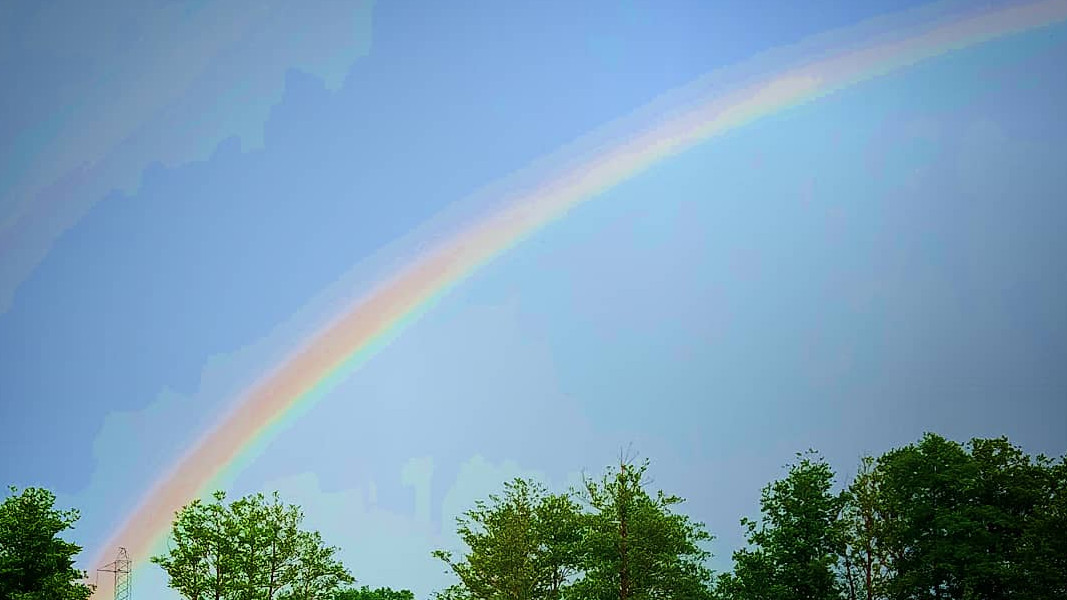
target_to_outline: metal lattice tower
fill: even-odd
[[[114,600],[130,600],[131,594],[131,570],[132,562],[125,547],[120,547],[116,560],[96,570],[98,578],[100,572],[111,573],[114,575]]]

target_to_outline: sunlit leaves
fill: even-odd
[[[167,572],[171,587],[190,600],[327,600],[344,584],[353,582],[351,575],[336,557],[337,548],[325,545],[319,532],[302,531],[299,526],[304,516],[298,507],[282,503],[276,492],[269,500],[261,494],[250,495],[227,504],[224,492],[215,492],[210,503],[196,499],[177,513],[171,532],[172,542],[166,553],[151,559]]]

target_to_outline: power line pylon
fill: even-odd
[[[114,600],[130,600],[131,594],[131,569],[132,563],[125,547],[120,547],[118,553],[116,560],[97,569],[97,578],[100,572],[111,573],[114,575]]]

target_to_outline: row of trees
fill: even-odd
[[[502,493],[481,501],[458,519],[458,534],[466,549],[459,555],[442,550],[434,552],[457,581],[437,594],[438,600],[1046,600],[1067,598],[1067,462],[1027,454],[1004,439],[975,439],[963,445],[930,433],[915,443],[861,461],[857,475],[842,486],[831,466],[816,453],[799,454],[785,476],[762,489],[759,518],[741,520],[748,544],[733,553],[733,570],[716,576],[707,568],[709,535],[704,526],[678,511],[682,498],[649,490],[648,463],[622,460],[599,478],[585,478],[580,488],[554,494],[538,483],[520,478],[505,484]],[[170,585],[188,600],[415,600],[410,590],[351,588],[354,579],[319,533],[302,529],[303,512],[274,496],[250,495],[229,503],[220,491],[206,501],[195,500],[177,513],[166,552],[151,559],[168,573]],[[80,547],[59,537],[79,518],[76,510],[56,510],[54,494],[40,488],[14,489],[0,506],[0,600],[86,600],[93,591],[72,563]]]
[[[519,478],[505,485],[503,496],[493,495],[459,518],[458,534],[469,550],[463,558],[456,560],[450,552],[439,550],[434,553],[460,581],[437,595],[442,600],[494,599],[549,600],[572,597],[593,599],[688,598],[701,593],[710,574],[703,562],[710,556],[700,545],[712,538],[701,525],[671,510],[683,499],[658,493],[652,496],[646,489],[647,462],[640,465],[622,461],[599,480],[587,479],[580,493],[550,494],[542,485]]]
[[[298,506],[284,504],[276,493],[269,498],[257,493],[227,504],[224,493],[216,492],[209,501],[195,500],[177,513],[166,552],[151,559],[168,573],[170,586],[190,600],[415,600],[411,591],[386,588],[348,587],[355,579],[336,557],[337,548],[326,545],[318,532],[301,530],[303,514]],[[0,505],[0,600],[88,600],[95,587],[86,583],[86,574],[74,568],[74,558],[82,548],[60,537],[80,518],[77,509],[57,510],[53,493],[45,489],[31,487],[20,491],[14,487]]]
[[[932,434],[913,444],[861,461],[859,472],[844,490],[834,492],[834,472],[818,455],[800,455],[786,477],[764,488],[761,500],[762,516],[759,521],[744,520],[749,546],[734,553],[735,570],[718,578],[714,591],[721,599],[790,599],[794,598],[866,600],[883,599],[1067,599],[1067,464],[1041,456],[1031,457],[1005,439],[975,439],[963,445]]]
[[[685,599],[720,600],[929,600],[1067,599],[1067,466],[1062,458],[1031,457],[1005,439],[975,439],[963,445],[929,433],[918,442],[861,461],[859,472],[847,485],[839,486],[833,468],[815,452],[799,454],[785,476],[762,489],[759,519],[741,519],[748,545],[733,553],[733,570],[714,577],[705,565],[709,554],[703,547],[711,538],[704,526],[675,511],[682,499],[645,489],[648,465],[622,461],[599,480],[586,479],[580,489],[554,495],[535,482],[519,479],[506,484],[503,494],[478,503],[458,520],[458,534],[468,549],[459,560],[447,551],[435,552],[459,581],[437,595],[439,600],[530,600],[535,599],[630,600]]]

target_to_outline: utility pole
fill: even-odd
[[[114,575],[114,600],[130,600],[131,594],[131,570],[132,562],[125,547],[120,547],[118,553],[116,560],[97,569],[97,580],[100,572],[111,573]]]

